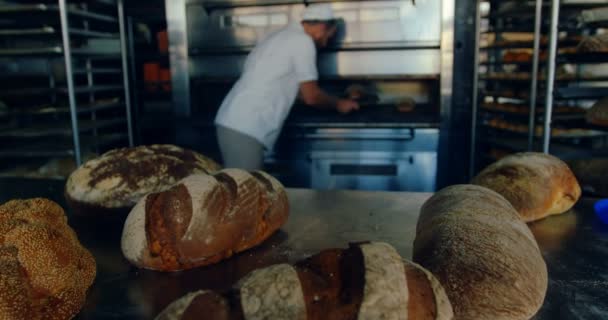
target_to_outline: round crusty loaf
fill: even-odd
[[[608,97],[599,100],[588,110],[586,114],[586,118],[587,122],[595,125],[602,126],[608,126]]]
[[[506,198],[519,213],[521,218],[527,222],[541,219],[553,214],[559,214],[567,211],[574,205],[581,195],[581,189],[574,175],[568,166],[561,160],[553,156],[541,153],[526,152],[514,154],[501,159],[483,170],[473,179],[472,183],[494,190]]]
[[[88,288],[92,285],[96,274],[96,264],[92,256],[79,242],[74,232],[68,225],[63,209],[50,200],[37,198],[28,200],[12,200],[0,206],[0,319],[23,320],[49,319],[69,319],[75,316],[84,304]]]
[[[70,175],[67,181],[65,193],[68,203],[75,213],[91,214],[96,212],[127,211],[131,209],[141,197],[149,193],[165,190],[180,180],[192,174],[215,172],[221,168],[212,160],[192,151],[171,145],[151,145],[112,150],[95,159],[86,162]]]
[[[548,283],[546,266],[533,235],[514,209],[503,197],[490,189],[473,185],[457,185],[440,190],[423,205],[417,226],[416,236],[414,244],[414,260],[430,271],[438,279],[445,289],[454,309],[455,319],[507,319],[512,320],[529,319],[541,308],[546,292]]]
[[[262,242],[283,225],[287,219],[289,209],[286,192],[280,182],[264,172],[258,171],[250,173],[237,169],[225,169],[213,175],[200,174],[187,177],[171,188],[163,192],[150,194],[141,199],[129,214],[124,226],[122,238],[122,250],[125,257],[132,263],[140,267],[163,271],[174,271],[212,264],[252,247]]]
[[[347,249],[332,249],[323,251],[292,266],[287,264],[280,264],[253,271],[241,280],[233,290],[225,294],[220,294],[208,291],[201,291],[190,293],[172,303],[158,316],[156,320],[192,320],[205,319],[230,320],[278,319],[301,320],[342,319],[450,320],[453,316],[451,306],[444,290],[432,274],[417,264],[403,260],[393,247],[385,243],[368,243],[352,246]]]

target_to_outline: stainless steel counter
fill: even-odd
[[[177,273],[160,273],[133,268],[122,257],[120,247],[121,218],[103,221],[70,217],[70,222],[84,245],[92,251],[98,263],[98,276],[78,319],[150,319],[174,299],[189,291],[200,289],[224,290],[251,270],[279,262],[291,262],[330,247],[346,247],[349,242],[369,240],[390,242],[405,258],[411,258],[415,227],[420,206],[431,195],[426,193],[383,193],[348,191],[316,191],[291,188],[289,192],[291,207],[290,220],[281,230],[260,246],[216,265]],[[572,212],[540,221],[531,225],[548,265],[550,278],[549,289],[544,306],[535,319],[600,319],[608,317],[608,226],[602,224],[592,212],[593,199],[586,198],[580,201]],[[0,181],[0,203],[12,198],[47,197],[65,205],[62,197],[63,181],[4,179]]]

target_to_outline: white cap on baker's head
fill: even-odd
[[[330,21],[335,19],[334,15],[333,10],[330,4],[313,4],[306,7],[302,16],[302,21]]]

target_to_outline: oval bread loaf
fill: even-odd
[[[158,316],[156,320],[197,320],[201,319],[234,320],[281,319],[290,320],[350,319],[370,320],[383,319],[408,320],[447,320],[453,317],[451,306],[443,289],[433,275],[415,263],[403,261],[394,248],[385,243],[367,243],[356,245],[352,245],[347,249],[332,249],[323,251],[294,265],[281,264],[254,271],[242,279],[232,291],[222,294],[206,291],[200,291],[188,294],[172,303]]]
[[[262,171],[248,172],[237,169],[225,169],[213,175],[200,174],[187,177],[171,188],[163,192],[150,194],[141,199],[129,214],[124,225],[121,245],[124,256],[138,267],[163,271],[177,271],[212,264],[252,247],[262,242],[283,225],[287,219],[289,209],[287,196],[283,186],[275,179]]]
[[[14,320],[71,319],[76,315],[85,303],[86,295],[96,276],[96,264],[92,254],[82,246],[73,230],[68,225],[64,211],[59,205],[47,199],[37,198],[25,200],[12,200],[0,206],[0,319],[9,319]]]
[[[581,194],[581,189],[573,173],[565,163],[556,157],[541,153],[526,152],[514,154],[504,158],[487,167],[472,180],[473,184],[479,185],[493,190],[505,197],[519,213],[521,218],[527,222],[538,220],[554,214],[558,214],[568,211],[577,201]]]
[[[473,185],[457,185],[440,190],[423,205],[417,226],[416,236],[414,244],[414,260],[434,274],[445,289],[454,309],[455,319],[493,319],[528,320],[541,308],[546,293],[548,282],[546,266],[533,235],[514,209],[503,197],[490,189]]]
[[[66,184],[65,195],[68,203],[75,213],[80,214],[108,213],[121,210],[128,212],[137,202],[140,198],[149,193],[165,190],[180,180],[192,174],[213,172],[220,170],[220,166],[212,160],[190,150],[171,145],[152,145],[130,148],[115,149],[85,163],[70,175]]]

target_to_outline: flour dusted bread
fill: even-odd
[[[79,242],[74,232],[68,225],[63,209],[48,199],[11,200],[0,206],[0,319],[22,320],[53,319],[61,320],[73,318],[84,304],[87,291],[93,282],[96,274],[96,264],[92,256]]]
[[[455,319],[468,320],[472,319],[519,320],[530,319],[540,309],[546,293],[548,281],[546,266],[533,235],[509,202],[496,192],[483,187],[472,185],[457,185],[440,190],[423,205],[417,226],[416,236],[414,244],[414,260],[434,274],[445,289],[454,310]]]
[[[200,291],[188,294],[172,303],[158,316],[156,320],[183,320],[200,319],[235,320],[272,319],[283,320],[357,319],[364,320],[386,319],[405,320],[445,320],[452,319],[453,315],[450,303],[442,287],[433,275],[415,263],[403,261],[394,248],[385,243],[366,243],[351,246],[347,249],[331,249],[323,251],[294,265],[281,264],[254,271],[245,277],[229,292],[222,294],[206,291]]]
[[[189,176],[166,191],[149,194],[141,199],[129,214],[125,223],[122,236],[122,250],[125,257],[132,263],[142,268],[164,271],[174,271],[212,264],[261,243],[285,223],[289,212],[287,196],[283,186],[275,179],[262,171],[248,172],[237,169],[225,169],[213,175],[202,174]]]
[[[71,174],[67,181],[65,192],[68,203],[76,213],[84,214],[105,213],[122,210],[127,211],[133,207],[141,197],[149,193],[165,190],[180,180],[192,174],[215,172],[221,168],[213,161],[195,152],[172,145],[151,145],[112,150],[95,159],[88,161]]]
[[[506,198],[519,213],[521,218],[527,222],[544,218],[550,215],[566,212],[576,203],[581,194],[581,189],[574,175],[566,163],[555,157],[548,154],[527,152],[514,154],[501,159],[483,170],[473,179],[472,183],[494,190]]]

